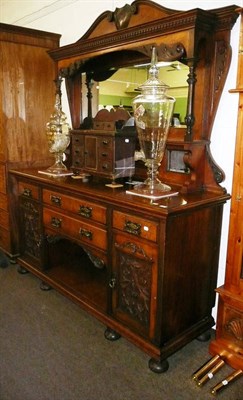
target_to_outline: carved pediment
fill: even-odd
[[[176,13],[179,11],[167,8],[148,0],[136,0],[130,5],[126,4],[120,8],[116,8],[114,12],[110,11],[106,11],[99,16],[94,22],[86,33],[82,37],[79,41],[85,39],[98,37],[102,34],[107,33],[113,33],[122,29],[134,27],[141,25],[141,22],[148,22],[153,21],[156,19],[161,19]]]

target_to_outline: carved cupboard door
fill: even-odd
[[[113,250],[113,276],[110,283],[113,289],[112,305],[114,317],[142,335],[151,339],[154,337],[155,323],[155,317],[157,305],[157,262],[158,258],[157,251],[157,245],[146,243],[137,239],[133,240],[124,234],[115,234]]]
[[[43,245],[42,222],[42,216],[41,207],[40,203],[38,199],[39,195],[38,189],[35,187],[30,187],[29,185],[21,184],[19,185],[20,205],[20,229],[21,233],[20,238],[20,248],[21,254],[25,254],[26,259],[28,259],[32,262],[35,267],[42,269],[42,253]]]
[[[85,168],[88,169],[97,171],[97,138],[94,136],[90,136],[89,138],[88,134],[86,137],[85,135]]]

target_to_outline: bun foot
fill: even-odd
[[[41,282],[40,287],[40,289],[44,291],[48,291],[52,289],[52,287],[48,284],[45,282]]]
[[[169,368],[169,364],[167,360],[162,360],[162,361],[151,358],[149,361],[149,367],[151,371],[159,374],[161,373],[165,373],[168,369]]]
[[[24,274],[22,275],[27,274],[30,272],[28,270],[21,266],[20,265],[17,269],[17,270],[19,274]]]
[[[197,338],[198,341],[202,342],[206,342],[210,340],[211,339],[211,335],[210,331],[206,331],[208,332],[205,332],[199,336]]]
[[[119,334],[115,331],[109,328],[107,328],[104,333],[105,338],[110,341],[115,341],[119,339],[120,339],[121,335]]]

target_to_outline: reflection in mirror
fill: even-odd
[[[131,112],[132,112],[131,102],[138,93],[138,87],[147,80],[149,64],[144,64],[144,65],[122,68],[114,72],[114,74],[108,79],[98,83],[94,84],[93,91],[93,100],[97,97],[96,105],[98,105],[98,109],[106,108],[110,109],[112,108],[123,107]],[[173,124],[178,127],[183,125],[186,114],[187,105],[188,87],[187,81],[189,72],[187,66],[177,61],[174,62],[159,63],[160,69],[159,79],[169,86],[168,94],[176,98],[176,102],[174,112]]]

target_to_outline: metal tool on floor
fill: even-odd
[[[199,380],[199,379],[205,375],[214,365],[220,358],[220,356],[218,355],[216,355],[208,361],[201,367],[195,372],[193,373],[192,378],[197,384]]]
[[[215,355],[200,368],[195,372],[193,373],[192,378],[199,387],[201,387],[209,381],[214,378],[215,374],[225,365],[224,359],[219,355]],[[240,369],[234,371],[224,379],[211,388],[211,394],[216,395],[225,388],[227,387],[240,377],[243,376],[243,371]]]
[[[220,382],[211,389],[211,393],[214,395],[218,395],[216,394],[220,392],[220,391],[228,386],[228,385],[232,383],[237,379],[242,376],[243,376],[243,371],[240,369],[233,372],[225,379]]]

